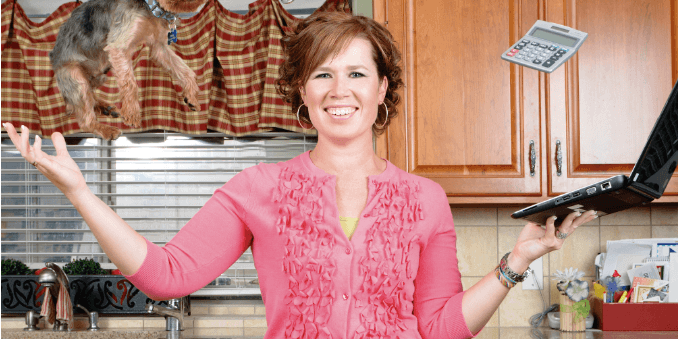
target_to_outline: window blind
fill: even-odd
[[[90,189],[138,232],[152,242],[162,246],[168,242],[204,204],[218,188],[243,169],[262,162],[274,163],[290,159],[314,147],[317,140],[315,136],[286,132],[273,132],[241,137],[233,137],[218,133],[191,135],[165,132],[124,135],[113,141],[106,141],[87,134],[66,136],[69,153],[81,170]],[[64,264],[78,258],[92,258],[106,269],[115,268],[102,250],[80,215],[62,193],[37,170],[23,159],[4,132],[1,137],[2,243],[2,259],[11,258],[20,260],[34,269],[42,268],[45,262]],[[260,294],[251,252],[249,248],[232,267],[205,288],[193,295]],[[42,149],[49,154],[56,154],[50,139],[44,139]],[[30,136],[30,144],[34,143],[34,135]]]

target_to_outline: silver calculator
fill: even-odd
[[[524,37],[502,54],[501,59],[547,73],[551,73],[576,53],[579,48],[587,38],[588,34],[569,27],[549,22],[538,20]]]

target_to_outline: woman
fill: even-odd
[[[283,41],[288,60],[282,67],[278,89],[296,111],[301,126],[318,130],[318,142],[316,148],[282,164],[262,164],[247,169],[226,183],[163,249],[142,238],[88,189],[80,172],[67,152],[63,137],[57,132],[52,137],[58,156],[49,156],[41,151],[39,136],[31,148],[28,141],[28,131],[24,126],[20,137],[9,123],[4,126],[18,150],[68,197],[92,230],[107,255],[136,286],[154,299],[177,298],[201,288],[228,268],[251,245],[265,305],[268,328],[266,338],[356,338],[371,337],[428,338],[469,338],[481,330],[532,261],[562,246],[565,236],[595,217],[595,211],[569,215],[556,230],[552,217],[544,229],[537,224],[526,224],[514,248],[494,271],[466,291],[462,290],[456,255],[456,233],[446,196],[439,184],[405,172],[373,153],[372,134],[383,131],[396,113],[397,90],[401,84],[398,52],[388,31],[371,19],[339,13],[323,13],[309,18],[297,26],[296,33]]]

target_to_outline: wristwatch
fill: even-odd
[[[509,255],[512,252],[507,252],[503,257],[500,262],[500,268],[502,272],[503,273],[510,279],[516,282],[521,282],[525,280],[528,276],[528,271],[526,270],[522,275],[518,274],[511,269],[507,264],[507,259]]]

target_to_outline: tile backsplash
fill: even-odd
[[[558,302],[558,292],[550,277],[552,272],[571,267],[584,271],[586,280],[592,280],[595,276],[594,258],[598,253],[606,252],[606,241],[633,238],[649,238],[678,237],[678,204],[656,204],[646,207],[639,207],[598,218],[578,228],[567,240],[562,249],[543,256],[544,290],[523,290],[520,284],[513,289],[486,326],[495,327],[529,327],[529,318],[533,315],[541,312],[550,305]],[[457,243],[459,263],[464,289],[467,289],[491,271],[505,253],[512,250],[525,221],[512,219],[509,214],[525,206],[505,207],[458,207],[451,207],[457,232]]]

